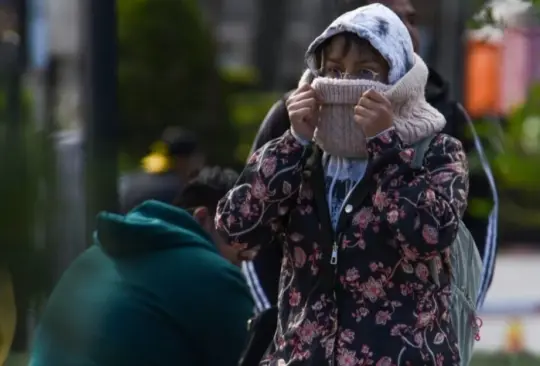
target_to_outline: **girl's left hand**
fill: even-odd
[[[391,103],[385,96],[373,90],[369,90],[363,94],[358,103],[354,109],[354,119],[362,128],[367,139],[373,137],[385,130],[393,126],[393,115]]]

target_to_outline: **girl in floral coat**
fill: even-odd
[[[392,11],[380,4],[373,4],[345,14],[334,21],[309,47],[306,54],[308,70],[287,103],[292,128],[281,137],[271,141],[253,154],[235,187],[219,202],[216,226],[232,242],[251,247],[283,243],[284,256],[281,269],[278,324],[273,343],[261,365],[296,365],[459,366],[460,358],[449,314],[450,272],[449,248],[457,233],[459,221],[466,207],[468,186],[467,161],[460,142],[440,132],[445,124],[444,117],[426,103],[423,95],[428,73],[427,65],[414,53],[412,42],[405,26]],[[413,169],[414,143],[433,136],[421,169]],[[430,263],[434,263],[441,280],[437,286],[431,277]]]

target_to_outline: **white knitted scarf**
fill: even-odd
[[[327,153],[332,156],[347,158],[367,158],[366,139],[361,127],[353,120],[354,108],[363,93],[370,89],[374,89],[387,97],[391,103],[394,114],[394,125],[398,134],[405,145],[410,145],[426,137],[441,132],[446,123],[444,116],[429,104],[425,99],[424,92],[429,72],[427,66],[419,56],[415,54],[415,62],[412,68],[400,79],[393,85],[364,80],[348,80],[318,77],[313,79],[312,74],[309,70],[302,77],[300,84],[311,82],[313,88],[319,92],[323,101],[320,110],[318,126],[315,132],[314,141]]]

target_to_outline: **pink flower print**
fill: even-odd
[[[368,281],[364,286],[364,296],[368,298],[370,301],[374,302],[378,299],[386,295],[386,293],[384,292],[382,284],[380,280],[376,280],[372,277],[370,277]]]
[[[257,162],[259,157],[259,152],[258,154],[257,152],[252,155],[251,156],[248,161],[248,165],[249,165],[253,164]]]
[[[262,200],[266,198],[267,191],[266,187],[262,181],[263,180],[257,179],[256,179],[251,188],[251,194],[257,199]]]
[[[328,358],[332,357],[334,350],[335,345],[335,341],[333,337],[331,337],[323,341],[324,344],[323,344],[325,351],[325,357]]]
[[[382,357],[376,364],[376,366],[394,366],[394,365],[391,358],[386,356],[384,357]]]
[[[436,199],[436,195],[434,191],[430,189],[428,189],[427,191],[426,189],[425,196],[426,196],[425,198],[427,203],[431,203],[435,201]]]
[[[376,272],[379,268],[378,264],[374,262],[371,262],[369,265],[369,267],[372,272]]]
[[[365,344],[362,346],[361,353],[365,355],[366,355],[370,353],[370,348],[366,345]]]
[[[355,335],[355,334],[352,330],[348,329],[346,329],[342,331],[340,335],[340,340],[346,343],[350,344],[354,341]]]
[[[358,226],[362,229],[366,229],[368,227],[369,223],[373,221],[374,216],[372,210],[373,209],[369,207],[365,207],[358,211],[353,218],[352,224]]]
[[[414,272],[413,266],[409,263],[407,262],[402,262],[401,265],[402,268],[405,273],[410,274]]]
[[[375,321],[377,325],[386,325],[386,324],[391,318],[391,316],[389,312],[387,311],[383,311],[381,310],[376,313]]]
[[[355,366],[360,364],[360,360],[356,357],[356,352],[349,350],[342,349],[344,350],[340,350],[338,357],[337,355],[337,360],[338,366]]]
[[[435,337],[434,340],[434,344],[439,345],[443,343],[445,338],[445,337],[444,333],[440,332],[438,332]]]
[[[289,235],[290,240],[297,243],[298,242],[300,242],[304,237],[303,235],[297,232],[294,232]]]
[[[302,248],[298,247],[295,247],[294,250],[294,263],[296,268],[301,268],[305,265],[307,257],[305,252]]]
[[[389,164],[385,170],[385,176],[393,176],[399,169],[399,165],[395,164],[391,164],[390,166]],[[396,183],[395,181],[390,183],[390,186],[394,186],[394,188]]]
[[[392,131],[386,131],[379,135],[377,135],[377,136],[382,143],[387,144],[391,143],[392,141]]]
[[[291,290],[289,293],[289,304],[291,307],[295,307],[299,305],[301,300],[301,293],[295,289],[291,289]]]
[[[227,222],[227,227],[231,227],[232,225],[236,223],[236,220],[234,216],[230,215],[231,216],[228,216],[226,220]]]
[[[381,210],[388,205],[388,201],[386,193],[379,190],[375,193],[375,194],[373,198],[373,204],[377,209]]]
[[[291,194],[292,190],[292,187],[290,183],[288,182],[283,182],[282,188],[282,192],[287,195]]]
[[[317,327],[317,323],[310,321],[306,319],[304,323],[300,326],[298,327],[297,332],[300,338],[300,341],[305,344],[311,344],[316,336],[318,331]]]
[[[401,336],[403,332],[407,327],[405,324],[398,324],[393,327],[392,326],[391,333],[390,331],[391,336]]]
[[[387,213],[387,217],[388,223],[393,224],[394,224],[398,221],[399,217],[400,216],[398,211],[397,210],[393,210]]]
[[[424,342],[424,338],[421,332],[416,332],[414,336],[414,341],[417,346],[422,346],[422,345]]]
[[[363,250],[366,248],[366,243],[363,238],[359,238],[356,242],[355,245],[359,248]]]
[[[433,320],[434,316],[432,313],[426,312],[421,312],[420,314],[419,312],[417,319],[416,328],[421,329],[422,329],[431,324]]]
[[[276,157],[272,156],[263,160],[261,163],[261,171],[264,177],[269,177],[275,174],[277,164]]]
[[[399,155],[401,159],[404,163],[408,163],[412,162],[414,154],[414,150],[410,148],[409,148],[402,150],[399,154]]]
[[[411,261],[416,261],[418,257],[418,255],[414,250],[407,246],[403,246],[402,248],[403,254],[406,260]]]
[[[426,282],[428,279],[429,274],[429,270],[427,266],[426,265],[422,263],[418,263],[416,266],[415,273],[418,278],[423,282]]]
[[[433,184],[439,185],[443,184],[449,181],[454,178],[454,173],[450,172],[441,172],[432,176],[431,180]]]
[[[244,217],[248,217],[250,215],[251,211],[250,204],[246,202],[242,203],[239,210],[240,214]]]
[[[422,234],[424,241],[428,244],[432,245],[436,245],[438,242],[438,232],[436,228],[432,226],[428,225],[424,225],[422,229]]]
[[[305,199],[310,200],[313,198],[313,192],[311,188],[309,187],[303,186],[301,190],[299,195],[301,199]]]
[[[289,207],[288,206],[280,205],[278,209],[278,214],[282,216],[285,216],[289,210]]]
[[[346,271],[345,281],[349,283],[357,281],[359,278],[360,277],[357,269],[355,268],[351,268]]]
[[[284,155],[288,155],[290,152],[294,151],[295,148],[302,147],[295,139],[292,144],[283,144],[279,150],[280,153]]]
[[[439,354],[436,355],[436,366],[442,366],[444,365],[444,361],[445,359],[443,355],[439,353]]]
[[[400,287],[400,291],[402,296],[406,296],[411,292],[409,287],[407,285],[403,284],[401,284]]]

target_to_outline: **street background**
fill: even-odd
[[[12,292],[18,315],[12,319],[16,327],[9,366],[28,351],[32,331],[46,297],[68,264],[88,246],[95,214],[103,209],[118,210],[118,182],[126,175],[141,168],[141,162],[167,126],[181,126],[198,134],[208,163],[241,169],[260,123],[273,103],[295,86],[303,68],[302,59],[305,48],[347,0],[0,0],[0,197],[3,209],[0,218],[0,303]],[[452,97],[464,104],[484,141],[497,181],[500,197],[500,239],[502,250],[497,260],[494,283],[481,316],[484,322],[475,365],[539,365],[539,360],[528,360],[527,351],[540,355],[540,128],[540,21],[537,5],[515,0],[497,1],[491,6],[480,0],[413,0],[422,37],[421,56],[450,83]],[[491,207],[482,201],[469,203],[479,216],[488,214]],[[480,169],[477,156],[470,156],[471,169]]]

